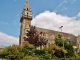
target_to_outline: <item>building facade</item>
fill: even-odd
[[[31,29],[30,28],[32,18],[32,14],[31,9],[29,5],[29,1],[27,0],[26,1],[26,3],[23,9],[21,18],[20,19],[21,24],[20,29],[20,33],[19,44],[21,45],[25,42],[23,38],[27,32],[25,31],[27,30]]]
[[[21,45],[25,42],[24,39],[25,34],[27,33],[26,30],[30,30],[31,22],[33,18],[31,9],[29,5],[29,1],[27,0],[26,1],[26,3],[23,9],[21,19],[20,20],[21,24],[20,31],[20,35],[19,44]],[[43,28],[36,27],[36,29],[39,35],[43,37],[47,40],[48,40],[48,43],[54,43],[55,41],[54,40],[55,36],[56,36],[60,33],[65,37],[63,38],[68,38],[69,40],[75,44],[77,40],[77,36],[75,36],[72,34],[61,32],[47,29],[43,29]],[[43,32],[42,33],[42,34],[39,33]]]
[[[1,45],[0,48],[0,52],[2,52],[5,47],[6,46]]]
[[[78,35],[76,44],[78,49],[78,52],[80,52],[80,35]]]

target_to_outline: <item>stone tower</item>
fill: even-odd
[[[27,30],[30,30],[31,22],[32,18],[32,14],[31,9],[29,5],[29,1],[27,0],[26,1],[26,3],[23,9],[21,18],[20,19],[21,24],[20,31],[19,44],[20,45],[21,45],[25,42],[24,39],[25,34]]]

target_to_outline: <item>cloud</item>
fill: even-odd
[[[8,25],[10,23],[6,22],[2,21],[3,22],[0,22],[2,24]]]
[[[77,16],[80,17],[80,11]]]
[[[13,25],[17,25],[17,21],[15,20],[13,20]]]
[[[80,20],[80,12],[75,16],[73,17],[74,19],[79,20]]]
[[[18,0],[13,0],[16,1]]]
[[[57,7],[57,8],[61,8],[62,7],[66,5],[64,4],[70,4],[68,3],[72,4],[76,3],[74,2],[80,1],[80,0],[62,0],[61,2]],[[65,8],[66,8],[66,7],[65,6]]]
[[[68,8],[64,6],[63,5],[63,9],[67,10],[66,9]]]
[[[17,14],[14,16],[18,17],[21,15]]]
[[[46,11],[44,12],[43,12],[36,16],[32,21],[32,25],[34,25],[38,27],[49,29],[53,30],[60,31],[59,27],[62,26],[63,26],[63,27],[62,31],[68,33],[70,33],[76,35],[80,34],[80,19],[76,20],[77,16],[74,17],[76,18],[67,16],[59,14],[58,14],[55,12]],[[80,14],[79,12],[78,15]]]
[[[2,32],[0,32],[0,45],[9,45],[7,46],[14,44],[19,44],[19,39],[15,37],[8,35]]]
[[[67,0],[63,0],[58,6],[57,8],[58,8],[67,3],[69,2]]]
[[[76,2],[78,0],[72,0],[72,4]]]
[[[19,21],[20,16],[21,15],[17,14],[14,16],[13,25],[17,25]]]
[[[64,0],[62,1],[61,2],[57,7],[57,10],[60,11],[64,10],[65,8],[65,10],[68,9],[65,5],[66,4],[69,2],[66,0]],[[59,8],[60,8],[60,9],[59,10]]]

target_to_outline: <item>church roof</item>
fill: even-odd
[[[5,48],[5,46],[1,45],[0,48]]]
[[[69,40],[72,42],[76,42],[77,41],[77,37],[74,35],[69,33],[61,32],[53,30],[46,29],[37,27],[36,26],[36,30],[39,32],[47,33],[48,34],[52,34],[56,36],[61,33],[64,37],[69,37]]]

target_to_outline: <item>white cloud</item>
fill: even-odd
[[[77,16],[80,17],[80,11]]]
[[[15,37],[8,35],[2,32],[0,32],[0,45],[7,45],[18,44],[19,43],[19,39]]]
[[[78,0],[72,0],[72,4],[76,2]]]
[[[2,21],[3,22],[0,22],[2,24],[8,25],[10,23],[6,22]]]
[[[42,13],[41,13],[35,17],[32,21],[32,25],[34,25],[38,27],[45,28],[53,30],[60,31],[59,28],[61,26],[63,26],[63,32],[71,33],[75,35],[76,35],[80,34],[80,19],[78,20],[75,19],[77,18],[75,15],[76,18],[66,16],[59,14],[58,14],[55,12],[46,11]]]
[[[21,15],[17,14],[14,16],[13,25],[17,25],[19,21],[20,16]]]
[[[16,1],[18,0],[13,0]]]
[[[69,1],[65,0],[63,2],[63,3],[67,3]]]
[[[63,9],[67,10],[66,9],[68,8],[64,6],[63,5]]]
[[[80,1],[80,0],[62,0],[61,3],[56,7],[58,8],[64,6],[66,5],[64,4],[69,4],[67,3],[73,4],[77,1]]]
[[[16,25],[18,24],[16,22],[18,21],[14,20],[13,19],[13,24]]]
[[[75,16],[73,17],[74,19],[79,20],[80,20],[80,12]]]
[[[73,0],[74,2],[78,0]]]
[[[60,7],[65,4],[69,2],[67,0],[63,0],[58,6],[57,8]]]
[[[17,14],[14,16],[18,17],[21,15]]]

